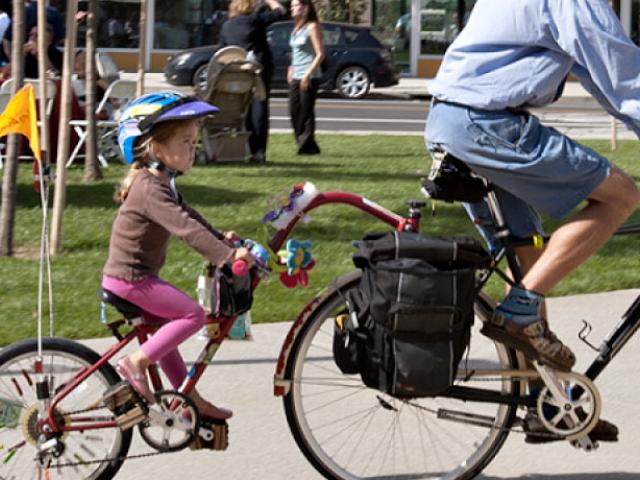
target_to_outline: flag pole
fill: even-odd
[[[47,391],[47,384],[43,368],[42,339],[43,333],[42,316],[44,281],[44,267],[46,262],[47,269],[50,327],[50,334],[53,335],[53,300],[51,270],[48,243],[48,194],[49,182],[44,180],[49,173],[49,129],[47,111],[48,90],[47,79],[48,60],[47,47],[44,40],[47,34],[46,3],[40,0],[37,4],[37,27],[38,35],[37,48],[38,54],[39,92],[40,144],[41,150],[38,177],[42,207],[41,245],[38,284],[38,326],[36,372],[39,376],[38,386],[39,394],[39,412],[42,419],[46,415],[50,397]]]

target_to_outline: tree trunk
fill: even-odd
[[[2,195],[0,207],[0,256],[9,256],[13,254],[13,237],[16,205],[18,158],[21,136],[14,134],[8,136],[7,147],[7,155],[4,162],[4,172],[2,186]],[[23,77],[23,48],[25,31],[24,18],[25,10],[23,0],[13,0],[12,36],[11,57],[13,84],[11,94],[14,95],[22,85]]]
[[[136,96],[140,96],[144,94],[144,82],[145,66],[147,46],[147,0],[141,0],[140,7],[139,38],[138,72],[137,86],[136,91]]]
[[[75,15],[77,10],[77,0],[69,0],[67,4],[66,21],[66,34],[60,97],[60,109],[56,166],[57,164],[52,220],[50,246],[50,252],[53,256],[61,251],[61,237],[63,218],[66,199],[66,164],[69,152],[70,127],[69,122],[71,118],[72,102],[72,93],[71,76],[75,59],[76,27]]]
[[[103,178],[98,161],[97,142],[96,116],[95,112],[96,108],[96,64],[95,60],[96,54],[96,22],[97,0],[90,0],[87,18],[86,49],[86,98],[85,117],[87,121],[87,136],[85,144],[85,160],[84,181],[95,181]]]

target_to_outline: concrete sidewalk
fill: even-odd
[[[204,395],[219,404],[234,409],[234,416],[230,421],[230,446],[226,452],[186,451],[126,461],[116,480],[237,479],[248,480],[317,479],[321,478],[300,453],[288,428],[280,398],[274,397],[272,381],[277,355],[291,323],[281,323],[253,325],[254,341],[228,341],[224,343],[206,373],[199,388]],[[621,429],[620,442],[616,444],[602,444],[598,451],[588,454],[563,443],[538,446],[525,444],[522,435],[512,434],[496,458],[479,478],[487,480],[507,479],[552,480],[634,480],[640,479],[640,457],[637,452],[640,439],[640,406],[638,402],[639,384],[637,380],[638,351],[640,338],[634,338],[596,382],[605,401],[602,416],[616,423]],[[579,359],[577,370],[582,372],[594,356],[593,352],[576,338],[583,318],[594,326],[589,341],[598,345],[630,303],[640,293],[639,289],[549,299],[549,309],[554,329],[575,351]],[[203,345],[202,341],[191,339],[184,344],[182,350],[186,359],[192,362]],[[102,353],[112,342],[109,338],[86,341],[90,347]],[[136,432],[131,454],[149,451]]]

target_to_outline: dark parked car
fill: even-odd
[[[324,90],[337,90],[345,98],[362,98],[367,94],[372,84],[378,87],[392,86],[398,83],[399,73],[392,61],[390,49],[386,47],[373,35],[368,27],[337,23],[322,23],[326,59],[323,65],[323,75],[321,87]],[[184,50],[170,57],[164,69],[164,73],[168,82],[174,85],[196,85],[206,80],[207,64],[218,48],[217,44]],[[268,40],[272,50],[275,66],[272,88],[278,89],[287,88],[287,71],[290,61],[289,37],[294,23],[290,21],[276,23],[270,26],[268,32]]]

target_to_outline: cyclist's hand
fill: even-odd
[[[225,240],[230,244],[233,245],[238,244],[242,244],[243,242],[242,238],[234,231],[232,230],[233,231],[228,231],[224,233]]]
[[[244,261],[250,268],[254,263],[254,259],[250,252],[247,248],[242,247],[235,249],[235,250],[232,262],[240,260]]]

